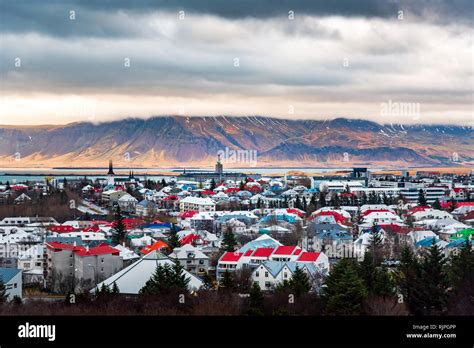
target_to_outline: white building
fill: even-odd
[[[216,204],[215,203],[212,199],[208,198],[194,197],[190,196],[183,199],[179,202],[180,210],[181,212],[192,211],[200,211],[198,212],[207,211],[215,211]]]
[[[12,300],[16,296],[22,299],[22,273],[21,269],[9,268],[0,268],[0,279],[4,284],[6,288],[6,295],[8,296],[7,300]]]

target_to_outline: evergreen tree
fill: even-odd
[[[214,190],[216,187],[216,183],[214,179],[212,179],[210,185],[210,190],[213,191],[214,191]]]
[[[237,244],[235,236],[231,228],[232,227],[228,227],[224,233],[222,243],[222,247],[224,251],[231,252],[235,251],[236,244]]]
[[[321,191],[319,195],[319,203],[320,207],[325,207],[326,205],[326,193]]]
[[[299,197],[300,196],[297,196],[294,204],[294,208],[298,209],[302,209],[301,201]]]
[[[249,305],[248,314],[251,315],[263,315],[264,296],[258,283],[254,282],[249,292]]]
[[[449,276],[450,282],[455,289],[456,289],[463,285],[468,284],[467,288],[474,289],[474,253],[472,249],[472,241],[467,239],[457,254],[452,256],[449,268]]]
[[[304,196],[302,199],[302,210],[306,212],[308,207],[306,198]]]
[[[376,269],[374,260],[372,252],[366,250],[363,261],[359,263],[359,276],[363,279],[368,292],[372,292],[375,283],[376,273]]]
[[[419,190],[418,199],[418,205],[421,206],[426,206],[427,204],[426,198],[423,189],[421,189]]]
[[[448,281],[446,265],[446,260],[441,250],[435,243],[429,248],[428,254],[425,256],[421,265],[421,281],[423,285],[424,295],[422,299],[424,299],[423,314],[439,314],[444,310],[447,303],[447,295]]]
[[[385,266],[384,265],[376,270],[374,282],[372,292],[376,295],[384,297],[394,296],[395,283],[393,279]]]
[[[0,304],[7,302],[8,296],[6,292],[6,288],[5,284],[4,284],[2,279],[0,277]]]
[[[454,198],[450,200],[449,211],[451,212],[456,209],[457,205],[457,203],[454,199]]]
[[[205,289],[210,290],[215,288],[215,282],[213,278],[206,272],[203,277],[203,285]]]
[[[227,270],[225,270],[225,271],[223,274],[222,279],[220,282],[220,287],[230,291],[234,289],[235,289],[236,285],[232,274]]]
[[[154,273],[149,280],[145,283],[144,287],[140,290],[140,294],[153,295],[167,294],[174,292],[187,292],[187,287],[190,280],[183,271],[183,267],[178,263],[171,265],[167,263],[166,264],[157,266]]]
[[[120,206],[117,205],[114,218],[114,226],[112,234],[112,241],[115,245],[122,244],[125,240],[126,234],[126,230],[125,225],[123,221],[123,217],[121,211]]]
[[[297,266],[289,282],[289,285],[292,290],[295,294],[297,296],[299,296],[311,290],[311,286],[308,275],[304,272],[302,268],[301,268]]]
[[[182,246],[181,245],[180,240],[177,232],[176,227],[174,223],[172,223],[168,237],[168,246],[171,253],[175,248]]]
[[[243,181],[241,181],[239,186],[239,190],[242,191],[246,190],[245,189],[245,185]]]
[[[117,284],[116,283],[116,282],[113,283],[112,292],[114,294],[119,294],[120,292],[120,291]]]
[[[396,274],[396,283],[404,302],[406,303],[411,313],[416,314],[422,314],[422,295],[423,297],[422,289],[423,285],[420,278],[421,267],[419,262],[407,245],[402,250],[400,261]]]
[[[339,209],[341,204],[339,195],[336,192],[333,197],[333,206],[337,209]]]
[[[326,279],[326,286],[323,293],[323,298],[325,301],[326,310],[329,314],[342,315],[348,315],[361,314],[362,310],[362,302],[367,296],[367,290],[362,279],[357,272],[357,266],[351,259],[343,258],[334,265],[329,275]]]
[[[164,178],[161,180],[161,185],[162,187],[166,187],[167,185],[167,184]]]
[[[433,206],[432,204],[433,209],[441,210],[442,209],[441,206],[440,202],[438,198],[436,198],[436,199],[433,204]]]

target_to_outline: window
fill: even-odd
[[[12,284],[14,285],[14,288],[17,288],[17,283]]]
[[[104,258],[102,258],[101,261],[101,263],[104,263]]]
[[[265,272],[265,277],[268,278],[268,272]]]
[[[257,270],[256,275],[256,277],[259,277],[259,272]]]
[[[101,272],[104,272],[104,268],[101,268]]]
[[[199,264],[202,265],[204,264],[204,260],[199,260]]]
[[[41,262],[36,262],[35,265],[39,267],[41,266]]]
[[[269,282],[265,282],[265,286],[266,288],[270,288],[271,287],[271,283]]]
[[[287,272],[284,272],[284,278],[287,278],[288,274],[287,276]]]

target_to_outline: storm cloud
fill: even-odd
[[[472,97],[473,76],[472,39],[472,1],[461,1],[290,1],[47,1],[1,0],[1,38],[0,67],[3,101],[0,111],[0,123],[62,123],[83,120],[85,113],[98,121],[120,117],[183,113],[187,115],[263,115],[283,117],[322,118],[344,116],[390,122],[389,117],[380,113],[381,105],[389,101],[420,103],[421,115],[400,115],[396,121],[412,123],[423,122],[473,124]],[[78,107],[92,110],[77,112]]]

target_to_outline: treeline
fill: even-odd
[[[40,315],[96,314],[119,315],[392,315],[474,315],[474,256],[470,243],[466,242],[457,254],[446,259],[437,246],[433,245],[421,255],[416,255],[407,247],[403,250],[400,265],[395,269],[389,269],[380,264],[376,252],[368,251],[361,263],[351,259],[342,259],[333,266],[329,275],[317,291],[309,291],[313,287],[304,271],[297,269],[291,279],[281,284],[271,292],[263,292],[257,284],[252,282],[249,274],[225,272],[219,286],[211,276],[204,277],[204,286],[200,291],[189,293],[188,288],[189,280],[184,278],[181,265],[158,266],[154,274],[141,290],[138,296],[120,296],[118,286],[114,283],[111,288],[103,287],[93,295],[89,293],[74,295],[74,302],[69,301],[72,294],[68,294],[64,303],[31,302],[22,304],[17,302],[0,305],[0,314],[23,315],[35,314]]]

